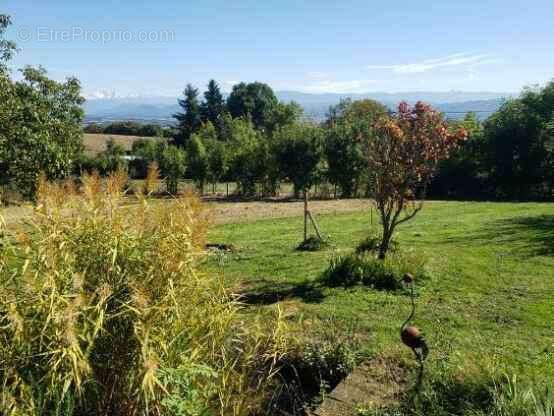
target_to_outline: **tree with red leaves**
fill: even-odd
[[[359,135],[364,147],[374,192],[374,202],[381,218],[383,230],[379,250],[379,258],[384,259],[389,248],[393,234],[397,226],[413,218],[422,208],[427,186],[436,170],[439,161],[448,157],[451,150],[468,136],[462,128],[455,132],[450,131],[447,123],[442,114],[423,102],[418,102],[413,108],[403,101],[398,107],[398,111],[395,115],[383,117],[376,122],[371,129]]]

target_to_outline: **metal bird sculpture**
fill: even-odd
[[[411,298],[412,308],[411,313],[404,323],[402,325],[400,331],[401,341],[407,346],[412,349],[418,362],[423,366],[423,361],[428,357],[429,350],[424,337],[420,330],[416,327],[409,324],[415,314],[416,309],[414,289],[413,285],[414,277],[411,273],[406,273],[403,279],[404,283],[410,287],[411,291]]]

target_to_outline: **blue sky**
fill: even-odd
[[[42,64],[57,80],[75,74],[82,82],[86,95],[93,96],[115,93],[119,95],[178,95],[188,81],[201,87],[214,77],[228,91],[236,81],[265,81],[277,90],[296,90],[309,92],[430,91],[485,91],[514,92],[526,85],[546,82],[554,77],[554,8],[551,0],[429,0],[425,2],[349,0],[337,1],[318,0],[276,1],[226,0],[183,1],[171,0],[148,1],[2,0],[1,13],[10,13],[15,21],[9,36],[17,40],[21,51],[14,61],[14,67]]]

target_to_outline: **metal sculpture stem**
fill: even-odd
[[[411,348],[419,365],[418,375],[414,389],[414,394],[417,394],[421,388],[425,366],[425,360],[427,357],[429,351],[426,342],[422,337],[421,352],[415,348]],[[408,325],[415,315],[416,309],[414,286],[414,284],[410,282],[410,289],[412,309],[410,315],[403,324],[400,329],[401,333]]]
[[[412,309],[411,313],[404,323],[402,325],[400,329],[400,333],[402,333],[403,329],[407,326],[414,316],[416,311],[415,296],[414,290],[413,283],[410,284],[411,292],[411,297]]]

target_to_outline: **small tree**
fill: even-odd
[[[204,185],[208,176],[209,168],[208,159],[208,155],[203,141],[198,134],[193,134],[188,142],[187,149],[188,173],[190,177],[196,181],[201,194],[204,192]]]
[[[392,117],[384,117],[378,121],[360,137],[364,146],[370,175],[373,185],[375,205],[380,215],[383,229],[379,250],[379,258],[384,260],[394,232],[397,226],[413,218],[422,208],[427,186],[435,171],[439,161],[448,157],[450,151],[466,138],[466,131],[460,128],[455,134],[450,132],[442,114],[434,110],[426,104],[419,101],[413,109],[404,102],[399,105],[397,114]]]
[[[122,145],[116,142],[113,138],[109,138],[106,143],[106,148],[102,152],[98,154],[97,159],[97,167],[100,173],[104,175],[108,175],[109,173],[117,171],[121,167],[127,163],[123,160],[123,156],[125,156],[126,152]]]
[[[276,155],[279,168],[283,176],[289,179],[294,185],[295,191],[302,191],[304,198],[304,241],[307,241],[308,215],[309,217],[308,204],[308,193],[310,188],[319,177],[320,166],[322,158],[322,132],[320,128],[310,124],[307,123],[288,126],[281,129],[276,133]]]
[[[75,164],[83,151],[81,126],[84,116],[82,105],[84,101],[80,94],[81,90],[79,80],[69,77],[63,84],[48,78],[44,69],[27,67],[22,72],[22,80],[14,82],[5,74],[0,74],[0,167],[5,181],[12,182],[23,195],[30,197],[34,195],[38,173],[43,171],[49,179],[58,179],[67,177],[72,174]]]
[[[155,163],[159,166],[158,147],[158,143],[163,143],[148,139],[140,139],[133,142],[132,150],[132,154],[136,158],[131,160],[130,167],[134,177],[140,179],[146,178],[150,164]]]
[[[163,145],[163,149],[159,155],[159,166],[162,174],[165,178],[167,190],[168,194],[175,195],[178,193],[178,181],[184,176],[186,169],[186,156],[184,151],[176,146],[170,145]]]
[[[214,192],[215,190],[215,186],[227,172],[229,158],[225,143],[219,140],[212,139],[206,142],[208,165],[208,176],[214,185]]]
[[[256,181],[260,179],[261,173],[265,170],[264,161],[260,156],[260,149],[263,149],[262,143],[265,139],[261,132],[255,129],[252,122],[248,119],[239,118],[231,120],[230,129],[231,134],[229,144],[230,153],[229,172],[232,179],[236,181],[238,186],[239,192],[244,196],[250,197],[256,195]]]
[[[350,198],[356,194],[361,177],[366,165],[362,147],[358,140],[360,127],[349,121],[344,121],[328,129],[326,133],[325,146],[325,153],[328,166],[327,175],[332,184],[340,186],[342,198]]]
[[[355,101],[347,99],[330,108],[326,122],[327,132],[325,143],[325,152],[328,165],[327,175],[332,184],[340,186],[342,197],[348,198],[356,195],[362,178],[368,174],[362,147],[358,139],[360,132],[388,113],[387,107],[376,101],[367,99]]]

